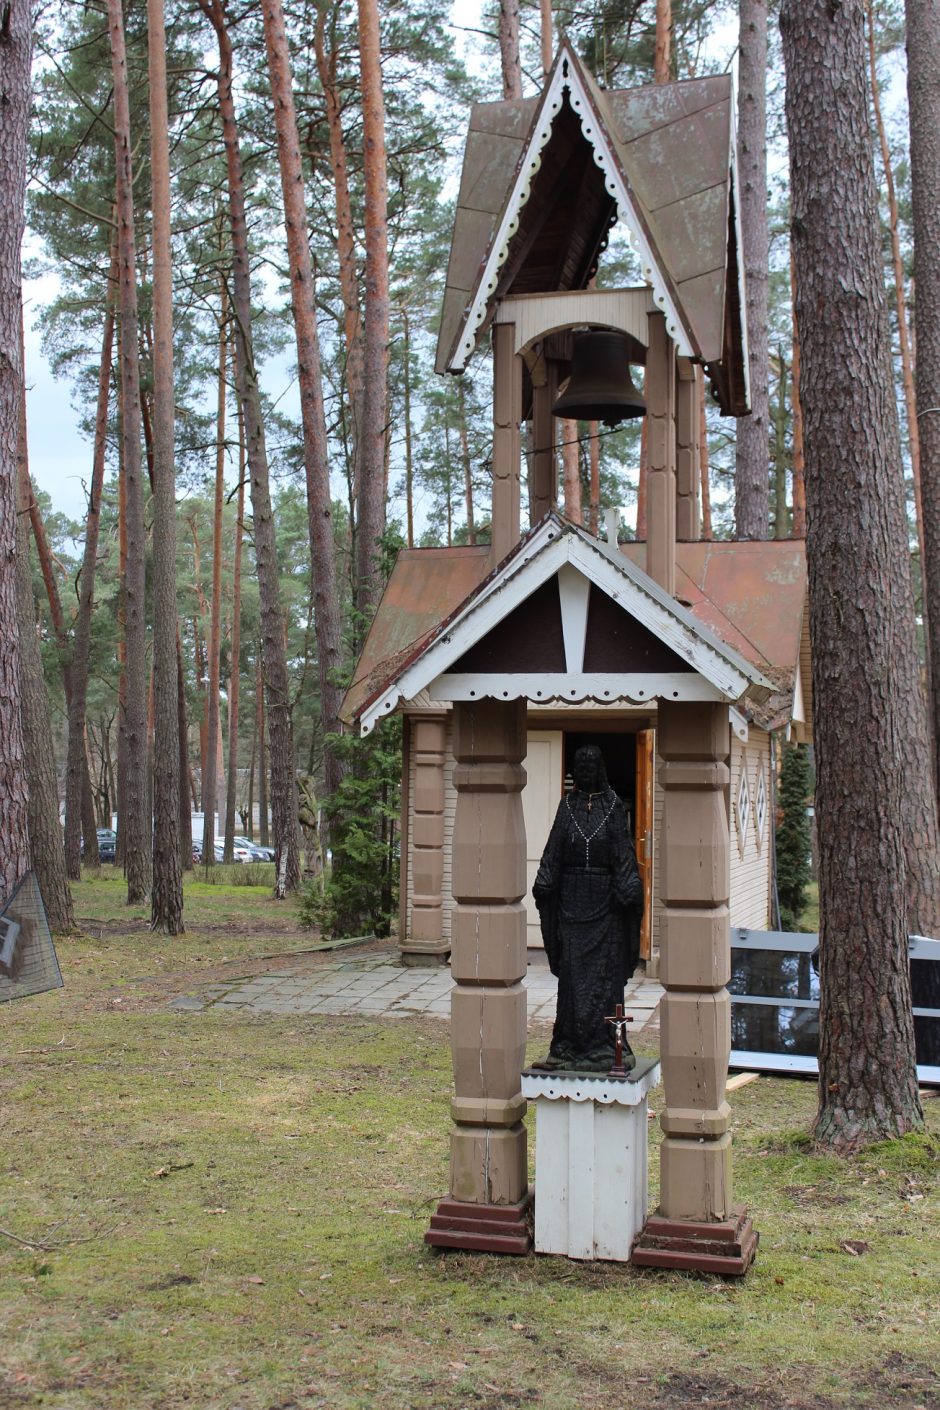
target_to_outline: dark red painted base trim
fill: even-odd
[[[428,1245],[443,1249],[458,1249],[525,1256],[532,1248],[531,1213],[533,1194],[531,1188],[522,1200],[513,1205],[473,1204],[446,1197],[440,1201],[424,1239]]]
[[[745,1209],[741,1207],[734,1210],[730,1219],[714,1223],[667,1219],[657,1214],[650,1216],[633,1248],[631,1258],[634,1265],[706,1272],[726,1276],[744,1276],[754,1259],[759,1238]]]

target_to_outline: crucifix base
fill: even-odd
[[[587,1072],[525,1070],[522,1075],[522,1093],[536,1105],[536,1166],[535,1251],[586,1260],[603,1259],[626,1262],[647,1215],[648,1118],[646,1097],[661,1075],[658,1062],[641,1058],[626,1078]]]
[[[527,1255],[532,1248],[531,1227],[531,1209],[533,1194],[531,1187],[521,1201],[510,1205],[480,1204],[461,1201],[448,1197],[441,1200],[425,1235],[425,1243],[436,1248],[520,1255]]]
[[[657,1213],[648,1219],[632,1251],[632,1261],[635,1265],[705,1272],[726,1276],[744,1276],[754,1259],[759,1238],[745,1209],[740,1206],[732,1211],[732,1217],[719,1223],[665,1218]]]

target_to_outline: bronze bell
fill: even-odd
[[[574,333],[571,372],[552,408],[553,416],[586,421],[599,421],[611,427],[627,419],[645,416],[646,408],[644,397],[634,386],[630,372],[628,336],[623,332],[595,329]]]

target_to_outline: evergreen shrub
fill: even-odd
[[[776,831],[777,886],[781,927],[787,931],[797,931],[806,900],[806,891],[811,875],[810,853],[811,845],[810,825],[807,813],[811,790],[811,772],[808,752],[805,746],[791,745],[784,748],[780,773],[779,814]]]
[[[402,734],[402,720],[397,716],[379,723],[372,734],[363,739],[349,735],[329,736],[332,747],[342,761],[346,773],[337,792],[323,804],[328,822],[330,859],[323,876],[306,883],[300,898],[300,923],[333,938],[371,934],[381,937],[389,935],[397,911],[399,884]]]

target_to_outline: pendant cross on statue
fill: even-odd
[[[626,1041],[627,1023],[632,1021],[631,1016],[625,1015],[623,1005],[619,1002],[615,1008],[615,1016],[605,1016],[605,1022],[613,1027],[615,1038],[615,1054],[614,1063],[608,1072],[609,1077],[626,1078],[635,1065],[635,1058]],[[624,1047],[626,1043],[628,1062],[624,1062]]]

